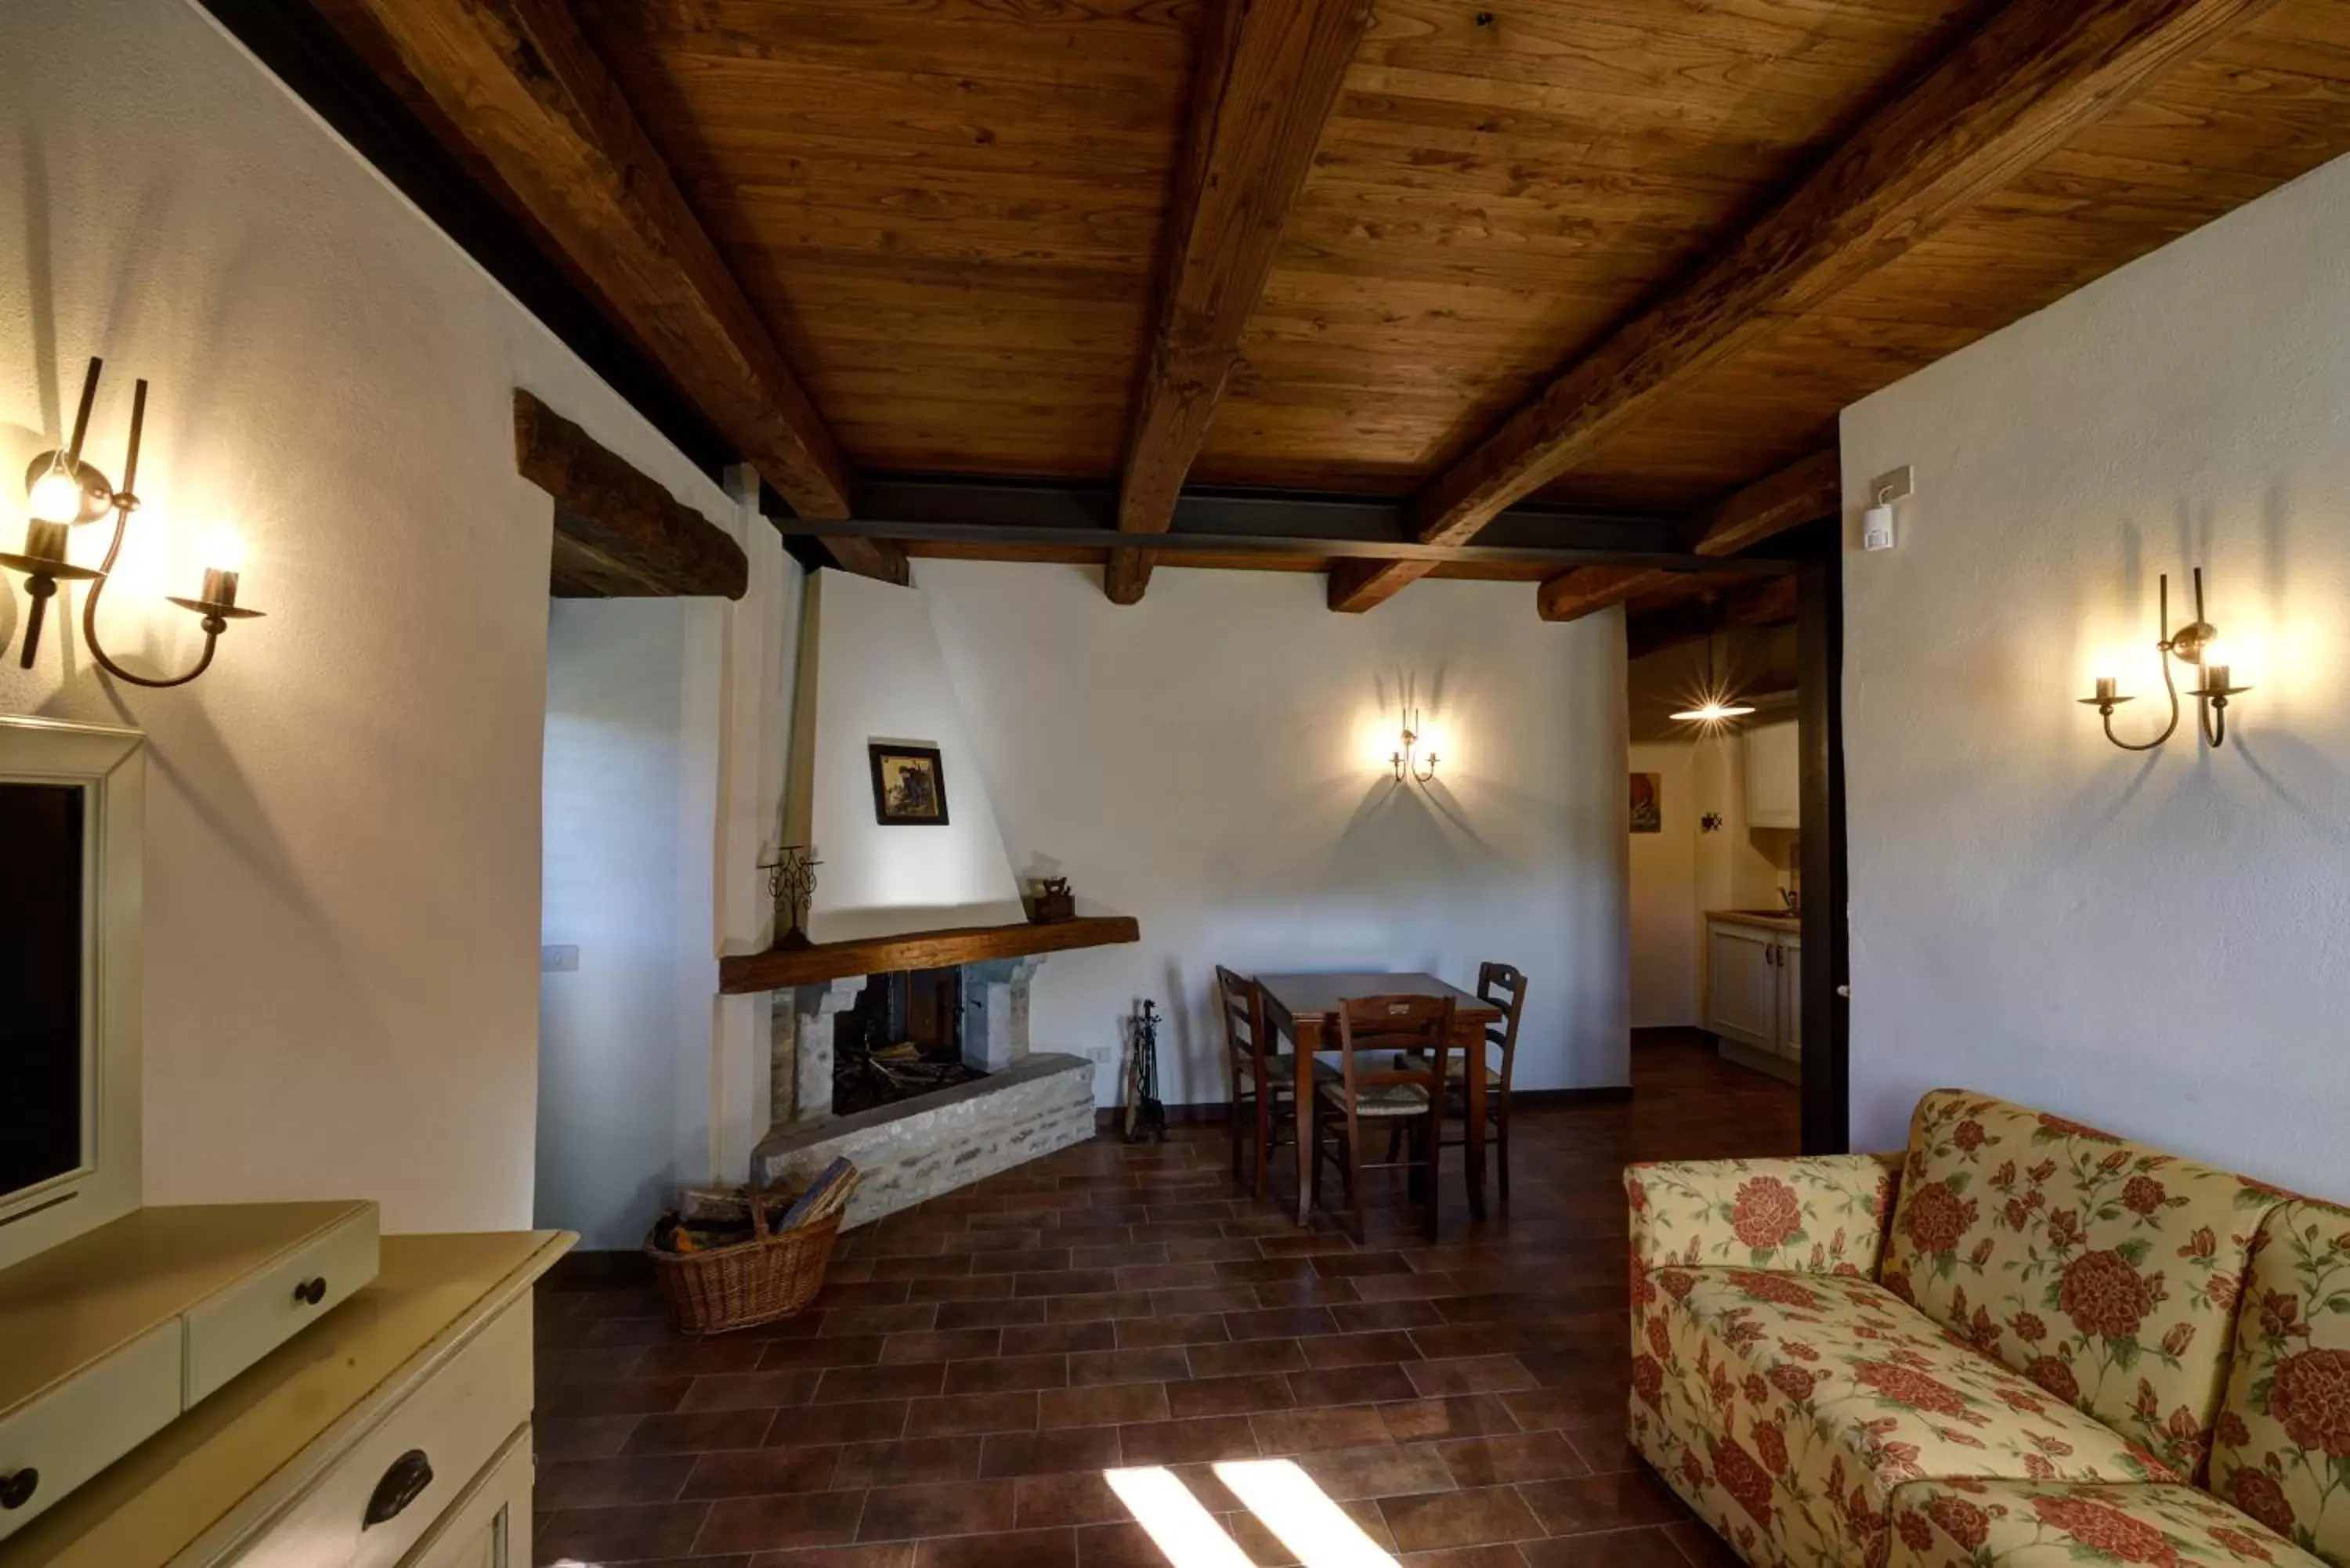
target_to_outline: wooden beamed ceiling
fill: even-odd
[[[1347,491],[1416,503],[1419,538],[1461,541],[1513,499],[1684,519],[1690,545],[1744,498],[1755,522],[1703,553],[1735,557],[1814,504],[1766,506],[1772,483],[1815,495],[1842,407],[2350,149],[2350,10],[2334,0],[1369,0],[1297,2],[1071,0],[1047,6],[925,0],[312,0],[559,254],[555,259],[806,515],[857,515],[858,475],[962,474],[1099,485],[1128,533],[1164,528],[1184,485]],[[1534,580],[1544,615],[1624,602],[1662,628],[1692,621],[1692,579],[1446,557],[1434,574]],[[1115,597],[1139,595],[1156,551],[1122,549],[1095,548],[910,541],[904,553],[1098,561]],[[1332,604],[1360,609],[1430,567],[1415,559],[1341,564]],[[1784,587],[1730,583],[1718,613],[1770,613]],[[1306,540],[1296,552],[1214,562],[1327,570]]]

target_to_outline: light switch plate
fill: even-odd
[[[543,946],[541,952],[541,970],[543,973],[575,972],[579,970],[579,948],[576,945]]]

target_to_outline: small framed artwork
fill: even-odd
[[[878,823],[887,826],[945,826],[950,820],[940,750],[933,746],[876,742],[868,742]]]
[[[1630,831],[1635,834],[1658,834],[1661,832],[1661,775],[1655,774],[1634,773],[1630,776]]]

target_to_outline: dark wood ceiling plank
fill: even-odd
[[[1718,602],[1703,597],[1627,615],[1627,658],[1637,659],[1733,629],[1780,624],[1794,620],[1799,607],[1799,579],[1791,576],[1745,586],[1721,596]]]
[[[1193,85],[1191,122],[1175,192],[1157,324],[1133,410],[1120,493],[1119,527],[1125,533],[1165,532],[1272,269],[1277,247],[1371,10],[1367,0],[1218,0],[1203,28]],[[1113,602],[1136,603],[1147,588],[1153,561],[1147,550],[1115,550],[1104,579]]]
[[[1432,542],[1470,537],[1501,509],[1558,478],[1618,425],[1669,395],[1678,386],[1901,254],[2173,67],[2273,5],[2276,0],[2012,0],[1911,88],[1891,99],[1790,194],[1668,296],[1619,327],[1430,485],[1420,501],[1420,535]],[[1361,612],[1411,581],[1419,563],[1399,562],[1334,572],[1328,600],[1334,609]]]
[[[513,396],[516,468],[521,476],[553,496],[556,512],[552,589],[557,597],[743,597],[748,588],[747,557],[737,541],[698,511],[675,500],[666,488],[597,442],[581,427],[550,410],[533,394],[518,389]]]
[[[1684,535],[1693,554],[1711,557],[1730,557],[1797,526],[1839,513],[1842,500],[1840,452],[1831,444],[1721,500],[1688,523]],[[1584,566],[1564,573],[1543,583],[1537,597],[1538,612],[1545,620],[1569,621],[1687,581],[1685,573],[1628,572],[1622,568]]]
[[[833,436],[691,209],[619,88],[561,0],[363,0],[405,67],[703,414],[798,511],[812,516],[847,516],[852,509],[851,475]],[[845,567],[895,581],[907,577],[903,553],[868,541],[850,541],[833,550]]]

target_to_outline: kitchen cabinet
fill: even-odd
[[[1794,830],[1800,827],[1799,724],[1793,720],[1756,725],[1743,732],[1742,741],[1745,783],[1747,826]]]
[[[1784,1064],[1791,1071],[1801,1058],[1801,939],[1792,921],[1735,912],[1715,912],[1707,916],[1705,1027],[1728,1045],[1741,1048],[1751,1064]],[[1741,1055],[1741,1051],[1726,1049],[1725,1054]]]

